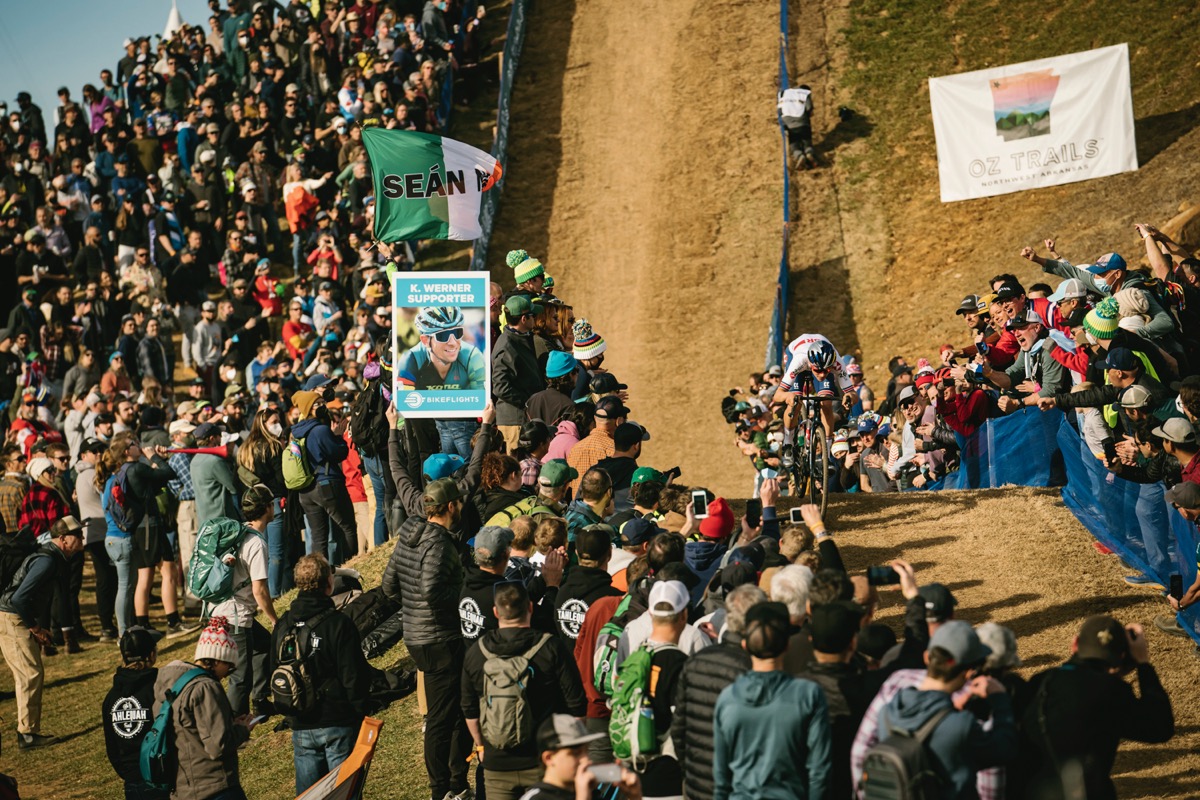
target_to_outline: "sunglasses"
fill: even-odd
[[[452,337],[457,340],[462,341],[464,331],[462,327],[442,331],[436,332],[433,336],[435,340],[441,343],[448,343]]]

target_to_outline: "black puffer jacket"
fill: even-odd
[[[457,540],[451,532],[442,526],[418,517],[409,517],[399,529],[396,544],[383,576],[381,587],[385,596],[402,606],[405,640],[407,645],[427,645],[462,639],[458,607],[464,580],[464,571],[459,553]]]
[[[683,793],[690,800],[706,800],[713,796],[714,788],[712,755],[714,748],[713,712],[720,692],[751,668],[750,656],[741,648],[740,637],[726,632],[719,644],[697,652],[685,662],[677,684],[671,734],[683,779]]]

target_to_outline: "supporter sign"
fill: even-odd
[[[388,242],[425,238],[471,240],[481,237],[480,210],[482,193],[492,188],[500,178],[502,170],[496,159],[488,153],[454,140],[432,134],[370,127],[362,130],[363,143],[369,155],[376,195],[376,207],[373,232],[377,239]]]
[[[1127,44],[945,77],[931,78],[929,84],[939,168],[941,201],[951,202],[1073,182],[1137,170],[1137,162]]]
[[[489,285],[487,273],[468,272],[393,273],[393,318],[394,394],[398,411],[407,418],[473,418],[481,415],[488,401],[490,384]]]

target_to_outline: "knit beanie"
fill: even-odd
[[[727,501],[723,498],[715,498],[708,506],[708,516],[699,522],[699,531],[702,536],[709,539],[725,539],[732,533],[735,523],[734,514]]]
[[[506,262],[509,267],[514,270],[514,282],[519,285],[546,273],[540,262],[529,256],[525,250],[512,250],[506,255]]]
[[[1119,305],[1119,312],[1121,317],[1126,317],[1145,314],[1149,313],[1148,301],[1145,292],[1136,288],[1126,288],[1113,295]]]
[[[220,616],[215,616],[210,619],[206,628],[201,632],[197,645],[195,655],[196,660],[209,659],[235,664],[238,660],[238,647],[228,630],[227,618]]]
[[[1118,328],[1118,319],[1120,312],[1119,302],[1112,296],[1102,301],[1084,317],[1083,328],[1097,339],[1112,339]]]
[[[606,351],[606,344],[602,337],[595,333],[587,319],[578,319],[573,326],[574,341],[573,350],[574,357],[580,361],[597,357]]]

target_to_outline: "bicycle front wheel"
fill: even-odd
[[[809,502],[818,506],[822,515],[826,512],[828,497],[828,489],[830,466],[827,436],[823,426],[817,425],[811,430],[811,440],[807,449],[807,458],[806,469],[808,476],[806,497]]]

